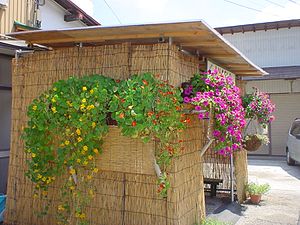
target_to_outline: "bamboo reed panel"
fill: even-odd
[[[127,79],[131,74],[146,72],[158,73],[171,84],[178,85],[198,71],[197,60],[178,51],[176,47],[167,44],[139,45],[122,44],[92,47],[68,48],[45,52],[38,52],[13,61],[13,87],[11,145],[8,188],[7,210],[5,219],[7,223],[19,225],[42,225],[55,224],[54,209],[50,208],[50,214],[42,218],[38,218],[35,213],[45,202],[32,198],[33,183],[23,175],[26,170],[24,147],[20,136],[27,121],[26,113],[27,107],[33,99],[49,88],[53,83],[61,79],[66,79],[71,76],[81,76],[89,74],[100,74],[117,79]],[[207,123],[200,121],[194,116],[190,116],[192,121],[188,129],[180,135],[184,149],[173,162],[170,168],[169,173],[171,188],[166,199],[161,198],[156,194],[157,180],[152,163],[156,143],[143,144],[137,140],[121,137],[119,128],[111,127],[109,133],[105,139],[104,151],[97,163],[101,171],[95,178],[97,189],[96,196],[87,209],[89,224],[114,225],[118,224],[137,225],[143,224],[176,225],[189,225],[199,221],[205,215],[202,162],[199,152],[205,141]],[[55,203],[58,199],[58,188],[62,181],[58,178],[49,190],[49,198]]]

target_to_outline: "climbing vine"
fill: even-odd
[[[48,189],[54,181],[60,180],[61,186],[59,202],[57,206],[57,219],[62,224],[74,224],[73,217],[81,225],[87,224],[85,209],[88,204],[95,194],[96,189],[92,180],[99,170],[96,166],[95,160],[102,151],[102,139],[108,131],[107,119],[109,115],[116,120],[124,135],[133,138],[139,138],[145,142],[155,139],[158,147],[155,152],[156,160],[163,171],[158,180],[158,191],[164,198],[170,185],[167,177],[166,170],[172,159],[176,155],[179,145],[176,140],[178,132],[185,127],[185,121],[181,113],[181,98],[179,90],[156,78],[151,74],[147,73],[140,75],[136,75],[127,80],[120,81],[98,75],[88,76],[80,78],[72,78],[56,82],[50,90],[42,94],[32,102],[28,109],[28,124],[24,131],[23,137],[25,144],[25,151],[28,156],[28,169],[26,174],[35,184],[35,191],[34,196],[48,199]],[[45,214],[51,203],[49,200],[45,208]]]

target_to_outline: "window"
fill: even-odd
[[[296,136],[296,135],[300,135],[300,121],[295,121],[292,126],[291,130],[290,134],[291,132],[291,135]]]

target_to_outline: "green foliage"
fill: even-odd
[[[180,102],[181,98],[179,89],[173,87],[155,78],[150,73],[140,75],[135,75],[131,79],[118,82],[110,78],[98,75],[88,76],[80,78],[72,78],[56,82],[50,90],[45,92],[32,102],[28,109],[29,120],[22,137],[24,139],[28,168],[26,176],[36,184],[34,197],[43,197],[47,199],[49,186],[59,178],[64,180],[60,193],[60,202],[57,206],[57,218],[63,224],[71,224],[70,215],[74,215],[79,220],[78,224],[87,224],[86,215],[84,211],[90,200],[95,194],[95,187],[92,181],[98,169],[95,165],[95,160],[98,154],[101,153],[102,139],[108,131],[107,116],[110,112],[122,130],[122,134],[134,138],[140,138],[145,142],[152,140],[157,140],[158,150],[156,154],[157,162],[162,168],[163,174],[158,181],[159,185],[158,192],[165,197],[170,184],[167,180],[166,169],[175,155],[179,143],[173,143],[179,130],[185,127],[180,114],[181,107]],[[50,202],[45,208],[44,214],[52,203]]]
[[[179,145],[172,140],[177,139],[178,131],[185,127],[184,122],[181,118],[180,111],[182,107],[180,103],[182,100],[180,90],[169,85],[168,84],[157,79],[150,73],[146,73],[142,76],[136,75],[127,80],[121,81],[117,90],[110,103],[110,111],[112,112],[112,116],[118,123],[118,124],[122,129],[122,134],[134,138],[141,138],[144,142],[148,142],[151,138],[157,141],[158,152],[156,152],[157,162],[164,171],[170,164],[172,158],[176,155]],[[159,178],[159,186],[158,191],[162,196],[166,196],[169,185],[166,174]]]
[[[270,189],[270,185],[266,183],[267,184],[260,184],[252,182],[247,184],[246,189],[250,195],[255,195],[266,194]]]
[[[199,224],[202,225],[232,225],[232,223],[231,223],[220,221],[216,219],[212,218],[209,218],[204,220]]]

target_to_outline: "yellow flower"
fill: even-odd
[[[96,123],[94,122],[92,122],[92,128],[95,128],[96,127]]]
[[[53,91],[57,91],[57,88],[53,88]]]
[[[59,211],[64,211],[66,209],[61,205],[59,205],[58,208]]]
[[[46,177],[43,177],[42,180],[43,181],[45,182],[47,179]]]
[[[85,219],[86,217],[85,213],[83,213],[78,217],[81,219]]]
[[[51,183],[51,178],[49,178],[46,182],[47,184]]]
[[[39,187],[40,189],[40,185],[38,183],[35,187],[38,189]]]
[[[83,104],[81,104],[80,109],[82,111],[86,110],[85,109],[85,105]]]
[[[88,155],[88,159],[91,160],[93,159],[93,156],[92,155]]]
[[[63,143],[66,145],[69,145],[70,143],[71,142],[67,140]]]
[[[42,177],[41,173],[40,175],[39,173],[37,176],[37,179],[41,179]]]
[[[81,103],[82,101],[82,103],[86,103],[86,99],[84,99],[86,98],[82,99]]]
[[[95,154],[98,154],[99,152],[97,148],[94,148],[93,151]]]
[[[31,154],[32,158],[35,158],[37,156],[35,155],[37,154],[33,153]]]
[[[76,173],[76,170],[72,168],[73,169],[70,169],[69,173],[72,175]]]
[[[57,112],[56,107],[52,107],[51,109],[53,113],[56,113]]]
[[[39,169],[35,169],[34,172],[35,173],[39,172]]]
[[[73,186],[68,187],[71,189],[69,190],[73,190],[71,191],[75,190],[75,187]]]
[[[76,162],[79,163],[81,162],[81,159],[77,159]]]
[[[83,150],[86,151],[88,151],[88,146],[84,145],[86,146],[83,146]]]
[[[49,98],[49,95],[45,95],[45,98]]]
[[[88,163],[89,162],[85,160],[83,163],[83,165],[87,165]]]
[[[90,94],[93,94],[94,92],[94,90],[92,88],[90,91]]]
[[[36,127],[36,125],[33,125],[32,128],[35,129]]]
[[[76,133],[77,135],[81,135],[81,133],[80,129],[76,129]]]
[[[72,107],[73,106],[71,102],[69,101],[66,102],[69,107]]]
[[[83,92],[84,91],[87,91],[87,87],[83,86],[85,87],[82,87]]]
[[[94,168],[93,171],[94,173],[98,173],[99,169],[98,168]]]
[[[54,103],[57,101],[55,100],[57,99],[53,98],[50,100]]]
[[[79,136],[77,139],[78,142],[81,142],[82,140],[81,136],[80,138]]]
[[[82,155],[85,155],[86,153],[83,149],[81,152]]]
[[[34,111],[37,110],[37,106],[35,104],[32,108]]]
[[[87,110],[90,110],[95,108],[95,106],[93,105],[89,105],[88,107],[87,105]]]
[[[89,193],[92,197],[94,195],[94,191],[90,189],[89,192]]]
[[[86,179],[87,178],[89,180],[93,179],[92,178],[92,176],[91,175],[87,175]]]
[[[33,197],[36,198],[39,196],[36,194],[34,194]]]

